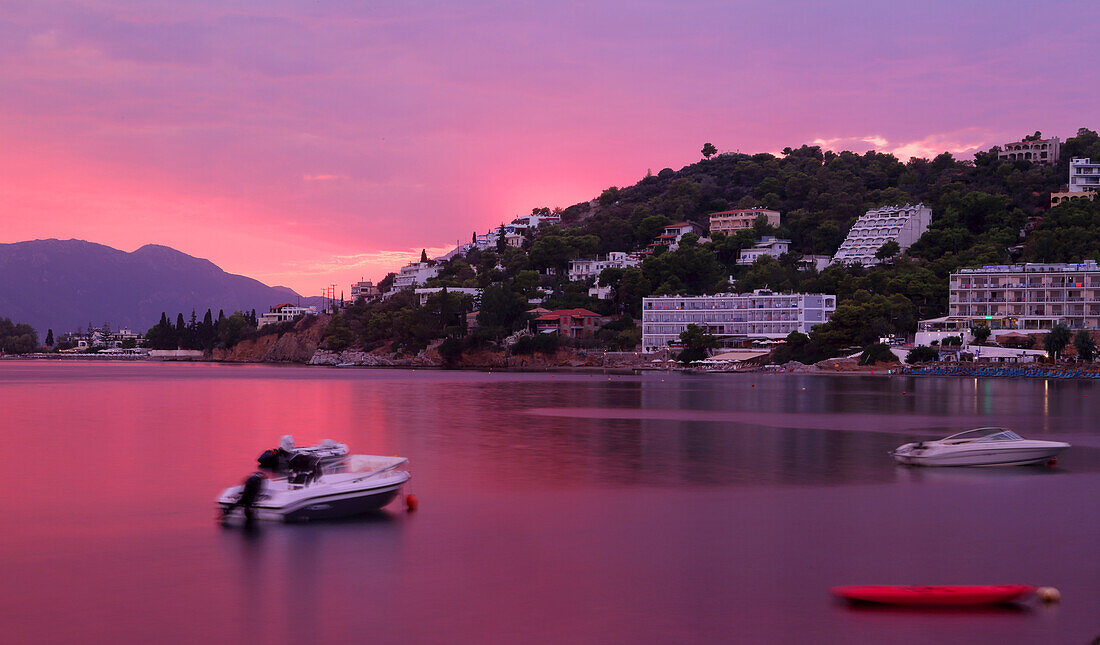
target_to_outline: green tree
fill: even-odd
[[[984,325],[977,325],[971,329],[971,333],[979,345],[984,345],[991,334],[991,331],[989,327]]]
[[[938,351],[930,347],[924,346],[917,346],[910,350],[906,356],[905,362],[910,364],[936,361],[940,360]]]
[[[482,293],[480,308],[478,314],[478,327],[492,338],[501,338],[525,326],[528,318],[526,311],[527,305],[526,299],[514,291],[507,285],[500,284],[487,287]]]
[[[707,349],[718,347],[718,341],[716,337],[705,332],[703,328],[690,323],[684,331],[680,333],[680,339],[686,348],[677,356],[677,361],[687,364],[705,359],[707,355]]]
[[[859,365],[872,365],[878,363],[889,363],[896,362],[897,358],[891,350],[889,346],[881,343],[874,343],[866,347],[860,357]]]
[[[896,240],[889,240],[878,249],[875,254],[875,258],[881,261],[884,261],[896,255],[900,252],[900,246]]]
[[[45,345],[49,347],[53,347],[55,343],[53,331],[51,327],[48,331],[45,343]]]
[[[707,159],[714,155],[719,151],[717,149],[712,143],[708,142],[703,145],[701,152],[703,156]]]
[[[1044,340],[1044,346],[1047,352],[1051,354],[1057,362],[1059,355],[1069,343],[1071,339],[1071,330],[1065,325],[1057,322],[1047,334]]]
[[[1089,331],[1083,329],[1078,331],[1074,337],[1073,342],[1075,348],[1079,359],[1088,362],[1092,361],[1096,355],[1096,345]]]
[[[421,257],[420,258],[420,262],[428,262],[428,258],[426,253],[426,249],[422,249]],[[476,232],[475,234],[475,242],[476,240]]]

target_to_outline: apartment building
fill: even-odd
[[[992,329],[1047,330],[1058,322],[1075,329],[1100,329],[1100,264],[1091,261],[1078,264],[1032,264],[998,265],[961,269],[950,276],[948,318],[984,324]]]
[[[833,263],[860,264],[866,266],[875,265],[881,262],[874,256],[884,244],[890,241],[897,241],[902,252],[912,246],[928,228],[931,220],[931,210],[922,204],[913,205],[907,204],[903,206],[890,206],[869,210],[855,222],[844,241],[833,258]]]
[[[738,231],[752,228],[758,217],[764,216],[769,224],[776,227],[780,226],[780,215],[778,211],[762,208],[753,208],[749,209],[739,209],[710,213],[709,220],[710,234],[723,233],[727,235],[735,235]]]
[[[751,265],[759,258],[765,256],[770,256],[776,258],[789,252],[790,240],[779,239],[773,236],[763,236],[760,241],[750,248],[741,250],[737,262],[738,265]]]
[[[1092,163],[1091,158],[1072,158],[1069,167],[1069,177],[1068,192],[1072,193],[1093,192],[1100,190],[1100,163]]]
[[[1053,137],[1048,139],[1041,139],[1029,141],[1020,141],[1004,144],[998,154],[999,159],[1016,160],[1027,160],[1037,164],[1052,165],[1056,164],[1059,158],[1061,142],[1059,138]]]
[[[751,293],[739,294],[728,293],[705,296],[656,296],[643,298],[642,323],[643,331],[642,344],[644,352],[651,353],[680,342],[680,333],[686,330],[688,325],[694,324],[725,342],[755,338],[781,339],[795,330],[806,334],[815,326],[828,321],[836,306],[836,296],[824,294],[783,294],[765,290],[757,290]]]

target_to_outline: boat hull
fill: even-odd
[[[938,448],[919,449],[906,452],[894,451],[892,455],[898,463],[909,465],[937,467],[956,466],[1008,466],[1027,465],[1043,463],[1056,457],[1069,447],[1068,444],[1049,442],[1031,442],[1047,444],[1016,447],[1003,447],[974,445],[961,448],[942,449]]]
[[[362,515],[378,511],[396,498],[410,477],[406,471],[395,471],[386,474],[377,481],[341,481],[335,478],[347,478],[355,475],[329,475],[324,477],[321,484],[302,487],[291,487],[284,481],[272,483],[269,488],[251,508],[256,519],[283,522],[297,522],[340,519]],[[225,490],[217,501],[223,510],[231,507],[240,494],[241,486]],[[234,508],[228,517],[243,516],[243,509]],[[326,486],[325,480],[332,482]]]
[[[1036,588],[1028,585],[947,586],[906,586],[884,585],[853,586],[835,587],[830,591],[835,595],[850,601],[895,605],[942,606],[988,605],[1009,603],[1022,598],[1034,592]]]

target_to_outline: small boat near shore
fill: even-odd
[[[246,484],[225,489],[217,500],[225,518],[242,516],[247,520],[253,513],[256,519],[285,522],[337,519],[361,515],[379,510],[395,499],[412,476],[407,470],[402,469],[408,462],[407,458],[370,455],[353,455],[347,459],[346,471],[326,473],[308,472],[292,472],[285,478],[265,479],[247,505],[242,507],[240,500],[246,493]]]
[[[908,465],[928,466],[1011,466],[1043,463],[1055,458],[1071,445],[1067,443],[1025,439],[1009,429],[1000,427],[985,427],[958,433],[936,441],[919,441],[905,444],[890,452],[897,462]]]

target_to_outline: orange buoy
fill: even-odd
[[[405,499],[407,510],[408,512],[412,512],[417,510],[418,505],[418,501],[415,495],[409,493]]]

